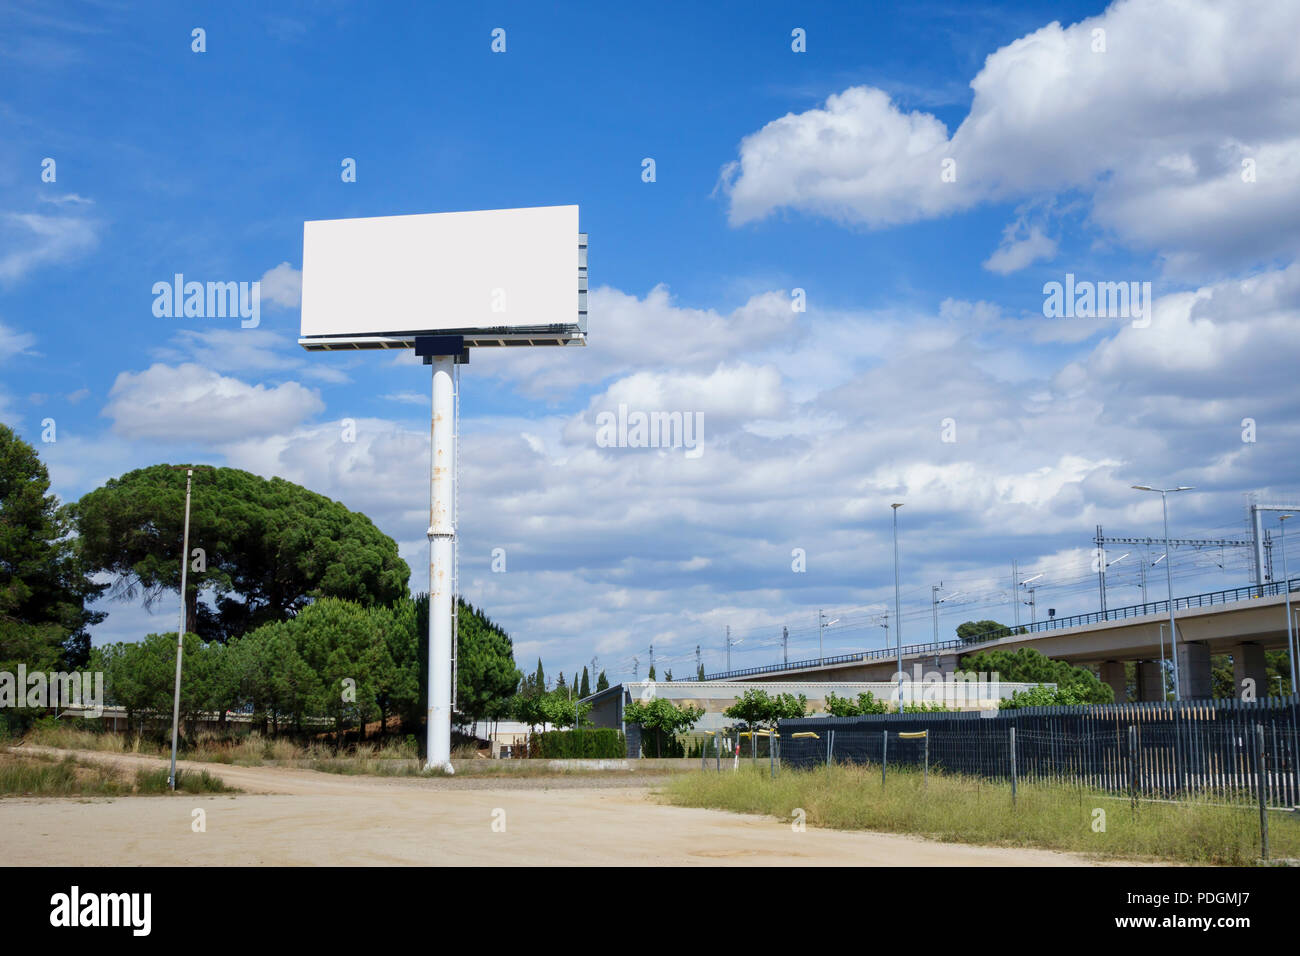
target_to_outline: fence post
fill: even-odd
[[[721,757],[720,742],[720,731],[715,731],[714,734],[715,754],[716,772],[720,773],[721,769],[721,765],[720,761]]]
[[[928,728],[924,740],[924,754],[923,789],[928,789],[928,755],[929,747]]]
[[[1136,812],[1137,806],[1136,725],[1130,723],[1129,730],[1129,751],[1128,755],[1129,773],[1129,785],[1132,809]]]
[[[1011,793],[1013,807],[1016,803],[1017,789],[1016,747],[1015,732],[1015,726],[1009,727],[1010,755]]]
[[[776,774],[776,761],[775,750],[777,734],[776,726],[774,725],[769,730],[769,752],[770,774],[771,778],[775,780]]]
[[[883,729],[882,734],[882,788],[885,786],[887,765],[887,753],[888,731]]]
[[[1263,860],[1269,860],[1269,847],[1268,824],[1266,805],[1266,793],[1264,777],[1265,766],[1264,753],[1265,736],[1263,724],[1257,722],[1255,737],[1255,778],[1259,807],[1262,855]]]

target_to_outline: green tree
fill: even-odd
[[[349,510],[341,504],[281,478],[266,479],[238,469],[218,468],[195,473],[191,508],[190,549],[203,549],[206,568],[189,572],[186,593],[187,628],[208,639],[224,640],[270,621],[287,619],[321,597],[336,597],[366,605],[386,605],[405,595],[409,570],[392,539],[380,532],[366,516]],[[89,493],[72,506],[88,567],[115,575],[110,595],[127,598],[142,592],[147,606],[169,591],[178,591],[186,475],[162,463],[128,473]],[[213,606],[198,599],[205,593]]]
[[[300,655],[319,679],[318,690],[311,704],[314,712],[333,718],[338,744],[345,725],[355,722],[360,736],[364,737],[365,723],[379,714],[379,698],[392,678],[393,663],[385,637],[385,630],[393,626],[392,613],[387,607],[369,607],[333,598],[325,598],[304,608],[292,621],[291,628]]]
[[[281,717],[290,720],[295,730],[300,732],[313,701],[319,699],[321,692],[319,677],[299,653],[293,622],[271,622],[230,642],[230,669],[239,683],[241,700],[251,703],[256,718],[273,733],[279,733]]]
[[[580,695],[584,698],[591,696],[591,688],[587,666],[583,666],[580,687]]]
[[[90,569],[83,557],[81,542],[72,537],[71,513],[49,491],[49,474],[33,447],[18,437],[11,428],[0,424],[0,670],[13,671],[20,662],[33,669],[52,670],[84,667],[90,650],[88,627],[104,619],[104,614],[86,608],[106,588],[89,580]]]
[[[652,681],[656,680],[656,675],[655,666],[651,665],[648,671],[648,680]]]
[[[999,638],[1013,635],[1011,629],[995,621],[994,620],[967,621],[957,626],[956,632],[957,638],[966,643]]]
[[[603,668],[597,678],[596,692],[600,692],[608,689],[610,685]]]
[[[646,731],[652,732],[655,745],[655,756],[662,756],[665,736],[673,743],[677,734],[692,727],[703,715],[703,709],[689,705],[679,706],[664,698],[655,698],[647,702],[633,701],[624,707],[624,722],[642,727],[643,734],[643,752],[649,750],[644,735]]]
[[[515,662],[512,641],[506,631],[489,619],[483,611],[460,598],[457,617],[457,675],[456,704],[458,713],[466,723],[505,717],[511,708],[511,699],[520,688],[522,674]],[[413,710],[409,715],[413,726],[423,718],[427,687],[428,594],[422,592],[414,600],[414,615],[418,629],[418,647],[416,653],[416,672],[418,676],[418,689]],[[530,681],[539,675],[544,685],[545,679],[539,658],[537,674],[528,676]],[[404,726],[408,720],[404,711]]]
[[[763,725],[774,731],[779,720],[800,718],[807,715],[807,697],[802,694],[797,696],[787,693],[771,696],[761,689],[748,690],[730,707],[723,711],[724,716],[743,721],[750,732],[752,758],[757,758],[756,731]]]
[[[1112,688],[1098,679],[1090,670],[1061,661],[1052,660],[1033,648],[1022,648],[1015,650],[996,650],[979,652],[961,658],[961,667],[966,671],[997,673],[1002,681],[1057,684],[1060,692],[1081,703],[1093,704],[1112,703],[1114,698]]]

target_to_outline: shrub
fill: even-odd
[[[536,758],[559,759],[620,759],[626,757],[626,740],[620,731],[610,728],[590,729],[549,731],[532,735],[528,745],[529,756]]]

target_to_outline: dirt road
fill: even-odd
[[[619,773],[549,778],[392,778],[332,775],[315,771],[181,762],[184,769],[205,769],[246,792],[230,795],[0,800],[0,858],[10,865],[774,865],[837,865],[1056,866],[1089,865],[1082,857],[1048,851],[978,847],[931,842],[900,835],[808,829],[803,833],[771,818],[657,805],[645,783]],[[108,760],[130,767],[160,765],[159,759],[77,751],[83,759]],[[206,833],[192,830],[195,809],[205,811]]]

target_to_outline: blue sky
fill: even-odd
[[[202,460],[286,476],[369,514],[423,568],[428,371],[390,356],[310,356],[296,345],[303,220],[577,202],[591,245],[590,347],[561,355],[476,353],[462,380],[462,590],[510,630],[524,661],[541,654],[551,673],[596,658],[615,677],[655,656],[691,670],[697,643],[710,670],[721,663],[723,627],[744,638],[734,664],[770,663],[783,622],[800,652],[815,649],[819,606],[853,625],[827,631],[827,651],[880,645],[893,592],[888,502],[902,499],[905,640],[931,636],[930,586],[945,581],[941,636],[969,617],[1011,618],[1010,561],[1039,578],[1039,613],[1095,610],[1089,549],[1095,523],[1120,536],[1158,533],[1159,505],[1127,487],[1142,482],[1197,485],[1175,505],[1176,534],[1241,537],[1245,493],[1287,498],[1295,487],[1300,207],[1300,73],[1284,39],[1296,36],[1295,10],[1269,4],[864,5],[454,5],[289,4],[233,10],[226,4],[10,4],[0,15],[0,418],[38,445],[59,494],[70,501],[122,471],[160,461]],[[154,317],[150,287],[178,272],[202,281],[262,281],[262,323]],[[1149,281],[1156,301],[1151,323],[1044,317],[1044,284],[1071,274],[1094,282]],[[596,446],[595,417],[619,404],[703,415],[704,453]],[[1175,553],[1180,593],[1247,583],[1246,551]],[[124,640],[171,627],[171,615],[113,603],[96,640]],[[1112,606],[1140,599],[1137,553],[1114,568]],[[357,442],[339,442],[342,418],[359,422]],[[356,159],[357,182],[340,180],[342,159]],[[491,52],[492,29],[506,30],[506,52]],[[807,52],[791,50],[792,29],[806,30]],[[806,290],[807,312],[791,310],[793,288]],[[506,573],[489,569],[496,547],[507,552]],[[1163,566],[1154,567],[1149,592],[1163,595]],[[191,50],[193,28],[206,30],[206,52]],[[807,572],[791,570],[793,549],[807,554]],[[955,159],[956,181],[940,178],[943,159]],[[50,417],[58,440],[39,441]]]

